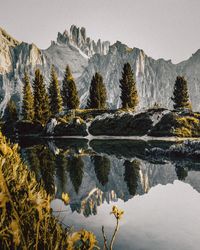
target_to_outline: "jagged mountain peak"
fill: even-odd
[[[3,43],[7,43],[8,46],[14,46],[12,47],[19,45],[20,43],[19,41],[15,39],[10,35],[2,28],[0,26],[0,47]]]
[[[57,38],[57,43],[60,44],[70,44],[78,48],[89,57],[90,57],[97,53],[103,55],[107,54],[108,50],[109,50],[110,42],[106,41],[101,41],[100,39],[96,42],[86,35],[86,29],[83,27],[80,28],[75,25],[72,25],[69,32],[66,30],[62,33],[59,32]]]
[[[129,52],[133,50],[133,49],[128,47],[127,45],[122,43],[123,42],[117,41],[112,45],[110,47],[110,51],[113,51],[117,49],[118,51],[125,52]]]
[[[22,92],[22,78],[25,67],[29,69],[29,73],[33,77],[35,68],[40,68],[44,75],[46,84],[48,85],[51,65],[54,64],[58,73],[59,80],[63,79],[63,73],[66,65],[69,65],[76,80],[83,107],[87,99],[89,87],[92,77],[97,71],[102,74],[107,90],[108,107],[116,108],[120,106],[120,94],[119,81],[124,63],[130,63],[136,78],[138,92],[140,99],[140,104],[139,108],[150,107],[156,102],[164,107],[172,107],[171,97],[174,83],[177,75],[184,75],[187,77],[190,96],[194,110],[199,110],[200,106],[198,93],[200,92],[200,49],[187,60],[178,64],[173,64],[170,60],[158,59],[157,61],[145,54],[143,50],[135,47],[131,48],[117,40],[111,47],[109,42],[95,41],[88,37],[85,28],[72,25],[68,32],[66,29],[63,33],[58,33],[57,42],[54,41],[48,49],[44,50],[39,49],[36,45],[18,41],[10,36],[6,31],[0,28],[0,111],[4,110],[9,98],[14,96],[21,106]]]
[[[19,45],[20,43],[19,41],[15,39],[10,35],[2,28],[0,26],[0,48],[7,46],[11,46],[13,47]]]

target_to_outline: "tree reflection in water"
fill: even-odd
[[[105,186],[108,182],[108,177],[110,172],[110,168],[111,166],[110,161],[106,156],[96,155],[91,157],[92,161],[94,164],[94,168],[96,176],[100,184],[101,182],[102,186]]]
[[[70,156],[68,160],[68,169],[70,178],[76,192],[77,194],[79,190],[79,189],[81,185],[84,172],[83,173],[84,163],[80,156]]]
[[[176,164],[175,168],[178,179],[178,180],[182,181],[186,180],[185,179],[188,175],[188,171],[187,167],[181,166],[178,164]]]
[[[138,160],[134,160],[131,162],[127,160],[124,163],[125,169],[124,176],[124,180],[127,184],[130,195],[131,195],[135,196],[137,191],[139,176],[140,165],[140,161]]]
[[[152,144],[133,141],[123,140],[119,145],[119,140],[104,141],[96,140],[89,144],[85,141],[63,139],[62,141],[58,140],[51,140],[49,144],[45,141],[38,141],[39,145],[31,144],[22,146],[22,157],[27,162],[30,169],[35,172],[37,180],[42,182],[46,190],[50,194],[55,194],[55,197],[61,199],[62,192],[70,194],[70,206],[71,210],[82,214],[86,217],[97,214],[97,207],[104,203],[116,202],[120,199],[126,202],[137,194],[141,195],[147,192],[150,188],[159,184],[165,185],[173,182],[178,179],[190,183],[196,190],[200,191],[200,186],[198,180],[200,177],[200,163],[197,158],[194,162],[188,159],[180,160],[180,158],[166,159],[161,159],[150,157],[145,155],[145,147],[162,147],[162,143],[153,142]],[[163,148],[169,148],[168,144],[164,143]],[[47,148],[47,144],[52,146]]]
[[[50,194],[54,194],[55,192],[55,185],[54,181],[55,169],[55,156],[49,149],[49,148],[43,145],[37,145],[28,149],[26,152],[29,167],[33,172],[34,170],[37,180],[42,182],[46,191]]]

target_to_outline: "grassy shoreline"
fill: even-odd
[[[70,232],[64,229],[53,215],[50,206],[50,202],[53,197],[47,194],[42,185],[42,184],[37,183],[35,176],[27,167],[22,160],[18,152],[19,149],[17,144],[12,144],[6,141],[6,139],[0,132],[0,249],[82,249],[80,248],[76,248],[77,245],[87,247],[86,249],[96,249],[96,238],[92,233],[84,230],[77,232]]]

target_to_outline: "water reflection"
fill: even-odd
[[[20,142],[22,155],[27,162],[31,170],[35,172],[37,180],[43,182],[44,186],[48,193],[55,194],[57,198],[61,198],[62,193],[69,193],[71,210],[79,213],[83,213],[86,217],[97,214],[98,210],[97,207],[105,202],[109,203],[120,199],[126,202],[137,194],[141,195],[148,192],[151,187],[161,184],[173,183],[177,179],[187,182],[199,191],[200,189],[198,174],[200,169],[200,162],[185,161],[178,159],[155,159],[146,155],[145,148],[157,147],[168,148],[173,143],[150,141],[152,142],[125,140],[94,140],[89,142],[85,139],[81,140],[77,139],[58,139],[56,140],[46,140],[34,141],[29,140],[29,143]]]
[[[36,145],[25,151],[24,155],[25,159],[30,167],[31,170],[35,172],[36,177],[38,181],[42,181],[46,190],[49,194],[54,194],[55,190],[54,176],[55,174],[56,159],[55,155],[49,150],[49,148],[44,145]]]
[[[95,173],[98,180],[101,185],[104,186],[108,183],[108,178],[110,171],[111,163],[110,165],[110,160],[105,156],[97,155],[95,155],[91,157],[92,163],[93,161]]]
[[[176,164],[175,167],[176,173],[179,180],[184,181],[188,175],[188,171],[187,167],[182,166],[178,164]]]
[[[199,249],[200,240],[197,234],[200,223],[199,211],[200,207],[199,194],[194,189],[200,192],[200,159],[193,160],[178,158],[162,158],[158,155],[147,155],[145,150],[155,147],[166,149],[170,147],[172,142],[120,140],[98,140],[88,141],[84,139],[30,140],[20,141],[22,156],[32,171],[36,174],[37,180],[43,182],[44,186],[48,193],[55,194],[55,199],[52,205],[55,210],[66,210],[60,218],[65,224],[74,225],[78,229],[84,227],[95,232],[100,243],[102,239],[100,230],[103,223],[111,233],[114,222],[109,214],[112,205],[116,204],[126,211],[116,243],[115,249],[173,250]],[[62,192],[70,194],[70,205],[65,207],[61,200]]]
[[[93,231],[96,234],[101,246],[102,241],[101,228],[102,224],[105,226],[107,235],[110,239],[115,224],[115,220],[109,213],[111,209],[112,205],[116,205],[125,211],[124,217],[120,222],[120,230],[117,236],[114,246],[114,250],[123,250],[121,249],[131,250],[199,250],[200,240],[199,233],[200,219],[199,215],[200,205],[200,194],[189,185],[176,180],[173,184],[162,185],[158,185],[152,188],[147,194],[135,197],[124,203],[120,198],[117,202],[113,202],[109,205],[105,203],[98,207],[98,213],[94,216],[90,216],[86,219],[84,216],[71,213],[70,208],[65,207],[60,200],[56,200],[52,203],[52,207],[56,210],[60,208],[66,209],[66,213],[61,217],[64,223],[70,225],[75,225],[75,229],[86,228]]]
[[[127,160],[125,160],[124,164],[125,168],[124,175],[124,181],[126,182],[128,189],[130,195],[135,196],[136,194],[139,180],[140,162],[139,160],[134,160],[131,162]]]
[[[79,156],[72,156],[68,158],[68,168],[70,179],[73,185],[74,189],[76,193],[77,194],[78,194],[80,186],[81,186],[83,177],[83,171],[84,163],[81,157]]]

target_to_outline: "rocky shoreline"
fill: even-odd
[[[120,110],[113,112],[109,112],[105,111],[100,113],[96,111],[92,112],[84,111],[78,113],[71,116],[66,116],[54,118],[51,118],[45,126],[43,126],[39,123],[35,122],[35,123],[21,120],[16,123],[14,129],[13,134],[20,136],[26,136],[51,137],[72,136],[85,137],[89,136],[96,137],[144,137],[163,138],[167,137],[174,138],[200,138],[200,113],[195,113],[189,110],[174,111],[158,108],[160,109],[150,109],[146,111],[136,113],[129,111],[130,112]],[[2,126],[2,130],[6,132],[8,125]]]

